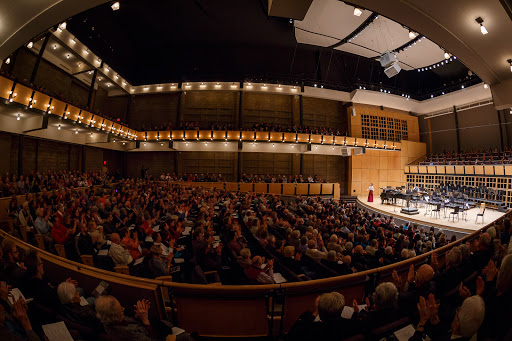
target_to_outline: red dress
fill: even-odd
[[[368,198],[368,202],[373,202],[373,191],[371,188],[369,191]]]

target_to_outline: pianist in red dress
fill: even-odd
[[[368,202],[373,202],[373,194],[374,190],[373,183],[370,183],[370,185],[367,190],[369,192],[368,197]]]

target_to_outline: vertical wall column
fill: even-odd
[[[292,124],[293,126],[302,125],[303,120],[302,107],[302,96],[300,95],[293,95],[292,102]]]
[[[49,40],[51,34],[49,33],[47,33],[44,40],[41,48],[37,57],[31,76],[29,83],[34,83],[37,73],[39,66],[41,61],[47,44]]]
[[[498,118],[499,128],[500,142],[501,150],[503,150],[505,145],[504,140],[503,125],[501,116],[501,112],[500,110],[496,110]]]
[[[460,138],[459,127],[458,114],[456,108],[456,106],[453,106],[453,110],[455,123],[456,132],[457,148],[457,153],[460,153]]]
[[[18,169],[18,176],[19,176],[23,174],[23,159],[22,161],[23,155],[24,137],[23,135],[19,135],[18,138],[18,153],[17,157]]]
[[[236,100],[235,107],[235,123],[234,128],[238,130],[239,130],[242,125],[242,121],[241,123],[242,117],[242,109],[241,111],[242,105],[242,92],[240,91],[238,91],[236,97],[235,102]]]
[[[97,76],[97,69],[95,69],[92,76],[92,80],[91,85],[89,90],[87,106],[90,108],[92,108],[94,91],[95,84]]]
[[[177,125],[179,125],[183,120],[183,106],[184,96],[186,96],[186,91],[181,91],[180,94],[179,98],[178,96],[177,114]]]

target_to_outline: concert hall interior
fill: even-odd
[[[309,340],[512,340],[512,225],[512,0],[188,0],[16,0],[0,0],[0,340],[196,340],[304,341]]]

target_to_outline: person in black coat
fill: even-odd
[[[342,340],[355,335],[357,331],[361,329],[357,320],[351,319],[346,319],[341,317],[345,304],[344,296],[337,292],[325,293],[318,297],[315,302],[315,310],[313,313],[309,311],[303,313],[297,321],[292,327],[288,335],[288,340],[292,341],[329,340]]]

